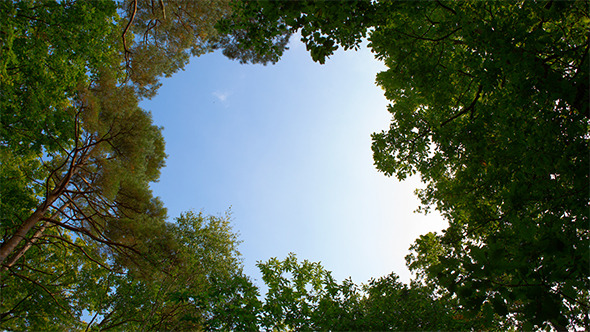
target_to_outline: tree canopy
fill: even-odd
[[[428,186],[418,194],[425,206],[433,206],[449,220],[449,228],[435,238],[442,246],[436,260],[423,260],[431,249],[422,241],[417,242],[410,260],[410,268],[422,268],[429,279],[457,294],[465,308],[484,308],[489,305],[500,314],[514,313],[527,329],[549,323],[559,329],[587,324],[589,248],[588,190],[590,167],[588,156],[589,115],[588,110],[588,9],[585,4],[573,2],[545,3],[525,2],[512,4],[477,2],[444,5],[405,3],[408,8],[398,15],[392,16],[387,25],[371,34],[371,45],[378,58],[383,60],[389,69],[378,75],[377,82],[383,87],[392,103],[389,110],[394,118],[390,130],[373,135],[373,148],[376,166],[386,174],[400,178],[418,172]]]
[[[408,259],[409,265],[427,282],[445,289],[457,297],[461,306],[474,315],[489,311],[514,318],[526,329],[550,325],[559,330],[581,326],[588,328],[590,245],[588,210],[590,162],[588,153],[589,123],[588,31],[590,21],[587,3],[583,1],[453,2],[385,2],[349,1],[338,3],[307,1],[292,3],[259,1],[245,3],[220,25],[235,36],[233,46],[258,49],[266,58],[279,59],[285,49],[280,39],[299,30],[313,59],[321,63],[339,47],[349,48],[359,45],[360,38],[368,34],[369,47],[388,68],[376,78],[391,103],[388,109],[392,116],[391,129],[372,135],[375,166],[385,174],[402,179],[418,173],[427,187],[419,192],[423,212],[435,207],[448,221],[450,226],[441,234],[429,234],[417,240]],[[258,62],[255,57],[246,57],[243,61]]]
[[[433,288],[414,283],[409,286],[401,282],[395,273],[371,280],[366,284],[357,285],[348,279],[339,284],[326,269],[319,263],[305,260],[300,263],[294,254],[290,254],[283,260],[272,258],[265,262],[259,262],[258,266],[263,276],[263,280],[268,288],[260,316],[261,326],[265,330],[293,330],[298,331],[321,330],[353,331],[418,330],[449,330],[490,329],[499,327],[501,319],[492,316],[487,322],[478,317],[473,319],[464,317],[459,314],[455,300],[449,297],[438,296]]]
[[[105,303],[118,282],[123,290],[147,280],[149,275],[162,270],[177,256],[178,247],[186,242],[166,220],[166,209],[149,187],[151,182],[157,181],[165,158],[162,130],[153,124],[150,114],[138,106],[140,99],[155,95],[159,77],[172,74],[186,64],[189,54],[198,54],[210,49],[207,45],[209,36],[215,34],[214,24],[227,6],[222,2],[159,2],[161,10],[157,12],[148,3],[103,1],[60,1],[43,0],[4,2],[0,4],[2,55],[0,62],[0,143],[1,166],[0,171],[0,251],[2,299],[0,303],[0,324],[5,329],[44,329],[54,323],[56,329],[81,326],[80,318],[84,310],[98,313],[116,305]],[[124,312],[120,311],[103,319],[108,323]],[[192,20],[191,31],[178,28],[189,23],[187,14]],[[142,41],[134,35],[141,32],[146,37]],[[130,298],[119,294],[121,301]],[[233,265],[226,270],[238,269]]]
[[[447,2],[331,1],[137,1],[37,1],[0,1],[0,159],[0,327],[7,330],[64,329],[167,330],[216,329],[373,330],[396,329],[487,329],[515,327],[521,329],[590,329],[589,128],[590,124],[588,63],[590,16],[586,1]],[[182,69],[191,57],[218,49],[230,58],[246,63],[276,63],[286,49],[291,34],[299,32],[313,60],[323,63],[339,48],[357,49],[366,37],[376,58],[388,67],[375,80],[387,96],[392,120],[389,129],[373,135],[374,164],[379,171],[402,180],[417,173],[427,187],[418,193],[424,213],[436,208],[450,224],[442,233],[425,234],[416,240],[406,261],[419,278],[406,286],[393,273],[360,286],[348,280],[339,285],[319,263],[299,262],[294,255],[257,264],[269,289],[263,302],[257,288],[242,271],[237,236],[230,227],[229,216],[215,217],[189,212],[168,223],[165,207],[148,186],[158,178],[166,156],[161,130],[138,102],[156,95],[160,79]],[[85,312],[93,316],[88,324],[80,321]]]

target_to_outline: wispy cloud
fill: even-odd
[[[223,103],[225,103],[227,100],[231,93],[227,92],[215,91],[214,93],[213,91],[213,96],[217,98],[217,99]]]

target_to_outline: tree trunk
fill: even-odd
[[[4,271],[13,266],[32,246],[41,236],[50,223],[50,221],[46,221],[35,233],[28,242],[2,266],[1,270]],[[66,203],[56,212],[49,219],[53,219],[58,216],[59,213],[63,213],[63,211],[70,203]]]
[[[61,196],[66,188],[69,184],[71,179],[82,165],[88,158],[90,154],[89,146],[82,148],[76,148],[72,157],[68,172],[51,193],[47,196],[45,200],[21,225],[11,238],[0,247],[0,265],[5,265],[4,262],[9,255],[13,252],[20,242],[24,239],[26,235],[44,216],[55,200]],[[79,151],[82,154],[78,157]]]
[[[20,227],[9,240],[4,243],[0,248],[0,264],[3,264],[4,260],[12,253],[21,241],[21,240],[25,239],[26,234],[41,220],[53,202],[58,198],[61,193],[56,193],[54,190],[45,201],[35,211],[31,216],[24,221]]]

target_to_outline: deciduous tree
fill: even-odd
[[[150,114],[138,107],[138,101],[155,93],[159,77],[172,74],[186,64],[189,54],[197,55],[208,50],[207,41],[215,32],[212,26],[224,11],[224,2],[160,1],[155,6],[148,2],[80,1],[39,1],[0,2],[2,54],[0,58],[0,156],[2,160],[0,171],[0,250],[2,302],[0,308],[0,323],[7,328],[44,328],[54,319],[64,326],[76,326],[83,308],[98,308],[103,304],[92,296],[82,298],[83,294],[101,294],[100,286],[114,283],[108,273],[133,276],[134,280],[145,277],[150,266],[161,266],[175,251],[174,237],[165,221],[167,212],[159,200],[152,195],[149,184],[158,179],[165,155],[161,129],[153,125]],[[29,312],[32,305],[39,306],[38,315]]]
[[[400,331],[417,330],[449,330],[492,329],[500,326],[501,321],[498,316],[490,316],[486,322],[482,317],[470,318],[463,316],[455,300],[448,296],[441,296],[435,292],[433,288],[416,283],[408,285],[402,283],[394,273],[377,279],[371,279],[366,285],[356,285],[349,278],[340,284],[333,279],[330,272],[324,269],[321,264],[305,260],[300,263],[293,253],[281,261],[274,258],[258,265],[263,275],[263,279],[268,289],[261,311],[261,327],[267,330],[310,330],[375,331],[396,330]]]
[[[428,187],[418,193],[425,207],[434,206],[449,222],[449,228],[435,238],[442,247],[435,247],[438,259],[422,260],[430,248],[421,241],[414,247],[415,255],[410,257],[410,267],[424,270],[429,278],[457,295],[463,307],[479,311],[489,307],[498,314],[514,314],[525,329],[550,325],[559,330],[588,324],[589,250],[588,188],[590,169],[589,151],[588,76],[588,8],[584,2],[452,3],[396,3],[387,24],[371,33],[372,48],[389,69],[379,74],[377,80],[393,104],[388,108],[394,118],[390,129],[374,135],[373,150],[377,169],[401,179],[418,172]]]
[[[368,29],[374,25],[377,17],[378,8],[368,1],[242,1],[233,3],[233,11],[218,22],[217,27],[221,34],[220,41],[215,46],[222,49],[224,54],[229,58],[238,60],[243,63],[276,63],[287,48],[287,44],[291,35],[297,31],[301,33],[302,39],[314,60],[323,63],[327,57],[340,47],[347,49],[357,49],[363,37],[365,37]]]
[[[139,272],[130,271],[120,275],[110,273],[108,281],[102,284],[102,299],[91,313],[96,317],[87,328],[99,330],[140,330],[157,331],[168,330],[233,329],[252,329],[250,314],[256,311],[249,305],[256,305],[256,291],[247,277],[243,274],[237,236],[231,229],[229,213],[224,216],[205,216],[201,213],[186,212],[176,219],[174,223],[168,224],[168,228],[174,241],[175,246],[171,255],[157,266],[145,269]]]
[[[402,179],[419,173],[427,187],[419,192],[424,211],[434,207],[449,221],[449,227],[443,233],[418,240],[409,259],[410,267],[424,272],[423,276],[457,296],[460,304],[477,315],[484,311],[516,317],[524,329],[541,328],[551,325],[560,330],[582,326],[588,328],[590,235],[588,214],[590,161],[588,153],[589,123],[588,31],[590,23],[587,3],[583,1],[558,2],[521,1],[509,3],[487,2],[343,2],[338,10],[322,2],[283,3],[271,2],[245,2],[243,11],[234,11],[234,15],[255,15],[230,19],[221,29],[233,29],[238,45],[260,51],[266,57],[271,51],[277,60],[284,48],[272,48],[277,38],[299,30],[314,60],[322,62],[338,46],[351,47],[370,29],[369,46],[388,69],[378,75],[377,81],[392,104],[388,108],[393,118],[390,129],[372,136],[375,166],[386,175]],[[270,26],[260,31],[247,22]],[[247,36],[246,41],[240,44],[241,36]]]

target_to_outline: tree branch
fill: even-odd
[[[445,5],[439,0],[435,1],[443,8],[447,10],[448,11],[449,11],[455,15],[457,15],[457,12],[451,8]]]
[[[15,254],[12,257],[7,263],[2,265],[2,271],[5,271],[16,263],[32,246],[42,235],[45,230],[48,226],[50,222],[45,222],[34,234],[28,242]],[[57,211],[50,218],[55,218],[60,212],[62,213],[69,203],[66,203]]]
[[[137,12],[137,0],[133,0],[130,5],[130,7],[133,6],[133,8],[131,13],[131,17],[128,22],[122,34],[122,41],[124,49],[126,64],[126,66],[129,70],[130,64],[130,60],[129,56],[132,52],[127,48],[126,41],[126,35],[130,27],[133,23],[135,16]]]
[[[55,303],[67,313],[71,316],[73,317],[73,316],[70,311],[61,304],[59,302],[55,297],[56,296],[43,285],[39,283],[34,280],[23,275],[17,273],[11,270],[11,274],[28,281],[44,290],[55,302]],[[55,280],[60,279],[63,274],[53,279]]]
[[[441,127],[454,120],[462,115],[466,114],[468,112],[473,112],[476,102],[479,100],[483,87],[484,86],[480,85],[475,97],[471,104],[461,111],[456,114],[450,118],[441,123],[440,127]]]
[[[120,273],[120,271],[116,271],[112,269],[106,265],[100,262],[96,259],[92,257],[86,252],[82,246],[78,245],[67,239],[61,236],[50,234],[49,235],[45,235],[45,237],[57,239],[70,245],[81,251],[83,254],[85,256],[92,261],[98,265],[111,272],[118,273]]]
[[[88,159],[93,149],[96,144],[91,144],[80,148],[76,148],[67,172],[56,187],[47,195],[45,199],[37,208],[20,226],[15,232],[0,248],[0,264],[2,264],[5,260],[15,249],[22,240],[25,239],[26,234],[41,220],[49,208],[60,196],[64,194],[64,191],[69,184],[73,176],[75,175]],[[81,152],[79,156],[77,152]]]

